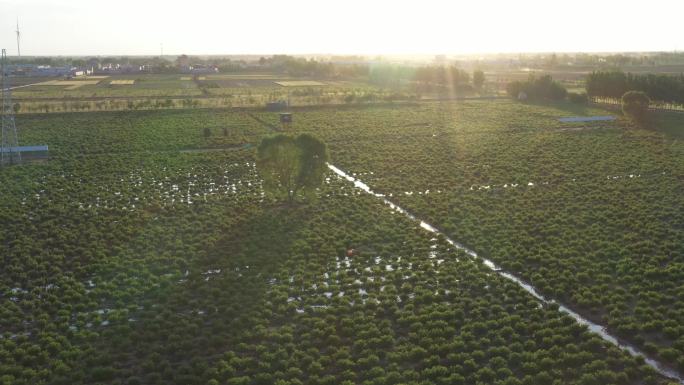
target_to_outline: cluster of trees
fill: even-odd
[[[178,67],[174,62],[164,57],[155,56],[151,57],[137,56],[127,57],[129,56],[81,57],[25,57],[10,57],[9,59],[11,64],[22,64],[45,65],[56,67],[68,66],[79,67],[86,67],[89,65],[106,65],[110,64],[115,65],[131,65],[132,67],[147,66],[147,71],[155,73],[178,73]],[[211,59],[207,62],[211,63]],[[205,60],[198,60],[203,62]]]
[[[589,101],[588,95],[585,93],[568,92],[567,95],[568,100],[572,103],[579,104],[587,104]]]
[[[620,68],[639,67],[650,67],[672,65],[684,65],[684,53],[680,52],[661,52],[647,54],[629,53],[603,54],[582,53],[568,54],[570,53],[554,54],[519,54],[515,59],[511,58],[507,68],[517,66],[520,68],[563,68],[576,71],[578,67],[603,68],[611,70]]]
[[[256,164],[263,181],[263,188],[277,196],[285,196],[289,202],[293,202],[299,193],[310,196],[314,194],[322,182],[324,173],[327,169],[328,154],[326,144],[310,134],[302,134],[295,137],[282,134],[263,138],[257,149],[257,159]]]
[[[610,68],[630,66],[646,66],[669,65],[680,65],[684,64],[684,54],[681,52],[660,52],[648,54],[628,54],[594,55],[586,54],[576,57],[583,58],[591,58],[587,61],[580,60],[577,64],[598,65]]]
[[[368,68],[366,73],[369,81],[371,84],[385,87],[398,87],[413,79],[416,71],[416,67],[411,67],[400,65],[389,65],[377,64]]]
[[[533,100],[561,100],[565,98],[567,94],[567,90],[559,83],[553,80],[550,75],[536,76],[532,74],[527,81],[514,81],[507,84],[506,90],[509,96],[516,99]]]
[[[451,85],[456,85],[468,83],[470,79],[470,74],[467,72],[455,66],[450,66],[446,67],[440,66],[430,66],[426,67],[420,67],[416,69],[412,79],[419,83],[428,84]]]
[[[222,72],[264,71],[287,74],[293,76],[306,76],[322,78],[341,76],[348,77],[368,76],[369,66],[363,63],[362,59],[357,58],[358,62],[344,63],[333,63],[329,61],[303,58],[287,55],[276,55],[268,57],[262,57],[255,61],[217,56],[210,57],[192,56],[192,64],[199,64],[207,66],[215,66]],[[11,63],[32,64],[39,65],[84,67],[90,64],[116,64],[138,66],[147,66],[149,71],[155,73],[178,73],[178,63],[167,57],[154,56],[150,57],[132,57],[122,56],[120,57],[50,57],[10,58]]]
[[[638,123],[644,123],[647,117],[650,101],[649,97],[644,92],[636,91],[628,91],[621,97],[622,105],[622,110],[625,115],[631,118]]]
[[[658,74],[635,74],[616,71],[602,72],[592,72],[587,78],[586,83],[587,95],[594,96],[620,98],[628,91],[639,91],[644,92],[651,100],[675,103],[684,104],[684,75],[675,76]]]
[[[307,76],[319,78],[327,78],[332,77],[338,74],[338,68],[330,62],[325,62],[286,55],[275,55],[271,57],[260,57],[259,64],[263,67],[269,70],[294,76]]]
[[[673,65],[684,64],[684,54],[680,53],[666,52],[663,52],[644,55],[642,54],[623,54],[619,53],[606,55],[588,54],[562,55],[563,60],[559,60],[559,64],[563,65],[570,62],[575,66],[588,66],[613,69],[618,68],[641,66]]]
[[[84,66],[91,60],[100,63],[136,63],[143,64],[148,60],[138,57],[127,57],[123,56],[119,57],[105,57],[95,58],[79,57],[57,56],[45,56],[21,57],[11,56],[7,59],[13,64],[23,64],[44,65],[57,67],[66,66]]]
[[[461,95],[471,94],[476,90],[480,90],[483,86],[485,82],[485,73],[481,70],[475,70],[472,74],[453,65],[449,66],[438,65],[417,67],[397,65],[379,65],[370,68],[368,76],[370,83],[383,86],[399,86],[407,84],[412,84],[418,92],[436,92],[445,93],[449,92]]]
[[[417,89],[422,90],[430,91],[438,87],[445,91],[451,91],[457,94],[469,94],[474,91],[474,87],[470,83],[471,78],[469,73],[455,66],[430,66],[426,67],[421,67],[417,68],[413,77],[413,81],[417,84]],[[484,80],[483,73],[479,72],[475,80],[480,82],[477,87],[481,87]]]

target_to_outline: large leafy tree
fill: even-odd
[[[314,136],[307,134],[302,134],[296,137],[280,134],[264,138],[257,149],[257,167],[264,182],[265,190],[277,196],[286,197],[289,202],[293,202],[298,194],[311,194],[321,185],[328,158],[327,148],[325,144]]]
[[[644,124],[647,116],[650,100],[644,92],[638,91],[627,91],[622,97],[622,110],[624,114],[640,125]]]
[[[323,177],[328,159],[327,147],[321,140],[309,134],[301,134],[294,140],[300,152],[300,164],[297,182],[297,186],[301,186],[307,192],[314,190],[322,184]]]
[[[513,98],[519,98],[520,94],[524,93],[528,99],[537,101],[542,100],[561,100],[566,97],[567,91],[561,84],[553,80],[550,75],[544,75],[540,77],[537,77],[531,73],[527,81],[514,81],[507,84],[507,93]]]
[[[485,80],[485,75],[483,71],[478,69],[473,72],[473,84],[476,89],[480,90],[484,84]]]

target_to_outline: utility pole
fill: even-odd
[[[1,84],[2,90],[1,130],[0,153],[0,166],[15,164],[21,162],[21,153],[18,149],[18,142],[13,105],[11,97],[11,87],[9,81],[9,68],[7,60],[6,50],[2,48],[0,59],[0,69],[2,80]]]

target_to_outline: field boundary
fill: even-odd
[[[257,122],[261,124],[269,129],[273,131],[278,131],[279,129],[277,126],[270,123],[262,119],[250,112],[246,112],[245,114]]]

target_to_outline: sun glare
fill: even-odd
[[[146,1],[120,0],[115,8],[79,0],[52,2],[45,0],[3,0],[0,24],[13,26],[19,16],[24,34],[24,45],[26,54],[157,54],[162,42],[168,54],[220,54],[225,52],[249,54],[268,53],[405,54],[449,54],[495,52],[533,52],[673,50],[681,43],[679,15],[684,14],[684,3],[672,0],[656,0],[648,7],[633,7],[623,1],[600,1],[579,0],[563,5],[537,0],[505,1],[455,1],[423,0],[418,3],[406,1],[313,1],[309,0],[244,2],[208,1],[197,7],[189,7],[186,1]],[[0,41],[9,47],[13,34],[0,34]]]

